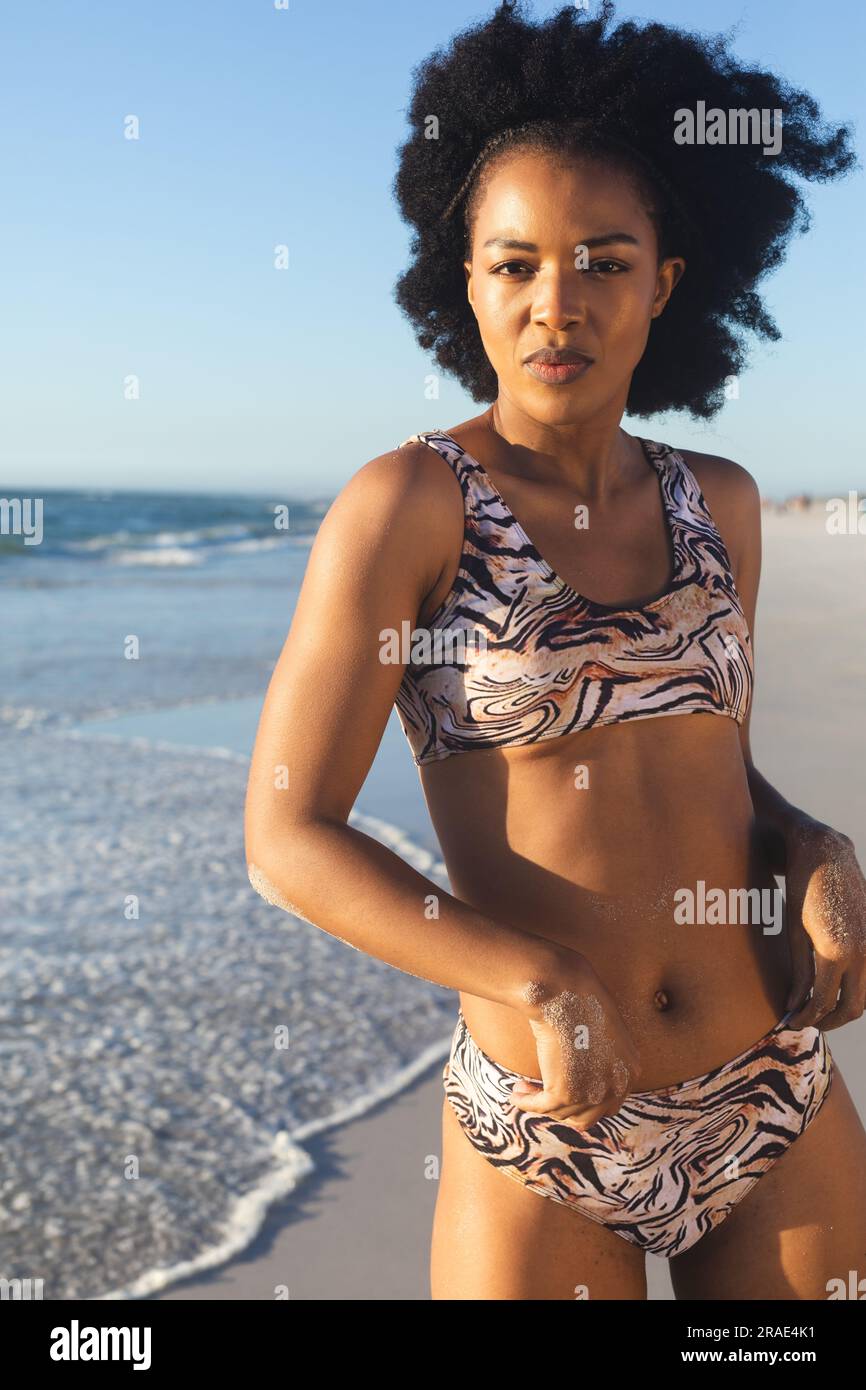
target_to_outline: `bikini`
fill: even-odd
[[[662,595],[630,608],[614,608],[588,600],[571,589],[541,557],[482,467],[442,430],[414,436],[441,454],[455,474],[463,491],[465,520],[463,550],[454,584],[427,626],[448,631],[456,660],[410,660],[395,701],[401,724],[418,765],[460,752],[522,745],[625,720],[699,712],[726,714],[742,724],[751,698],[753,675],[750,634],[734,583],[726,550],[695,479],[680,455],[667,446],[641,439],[646,457],[657,473],[673,548],[673,575]]]
[[[394,705],[417,766],[461,753],[515,747],[626,720],[690,713],[724,715],[742,724],[750,707],[754,678],[751,638],[725,546],[696,480],[681,454],[668,445],[640,439],[645,457],[657,475],[672,551],[672,576],[661,594],[630,606],[601,605],[578,594],[544,560],[482,467],[447,432],[436,430],[410,436],[401,446],[419,440],[442,456],[460,483],[464,502],[464,541],[452,589],[414,640]],[[480,1051],[460,1010],[443,1079],[447,1096],[468,1139],[491,1163],[532,1191],[556,1200],[648,1251],[668,1257],[682,1253],[719,1223],[816,1117],[830,1089],[834,1062],[821,1029],[786,1027],[791,1010],[768,1033],[728,1063],[673,1086],[631,1094],[617,1112],[581,1129],[552,1117],[530,1114],[510,1103],[510,1092],[520,1076]]]

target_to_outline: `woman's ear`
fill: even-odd
[[[465,260],[463,263],[466,280],[468,301],[474,312],[474,307],[472,287],[472,270],[471,261]]]
[[[658,317],[665,307],[673,291],[685,272],[687,264],[683,257],[670,257],[665,260],[659,270],[656,294],[651,317]]]

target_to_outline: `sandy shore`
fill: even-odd
[[[303,1144],[315,1164],[315,1172],[284,1202],[271,1208],[262,1231],[243,1256],[203,1278],[189,1280],[154,1297],[170,1299],[274,1299],[282,1286],[293,1300],[421,1300],[429,1298],[429,1249],[437,1182],[425,1176],[429,1158],[440,1154],[441,1062],[394,1100],[380,1105],[359,1119]]]
[[[755,638],[757,666],[756,702],[752,719],[752,747],[756,765],[789,799],[851,835],[866,863],[866,700],[866,537],[828,537],[821,515],[779,515],[765,514],[763,576]],[[428,1298],[429,1241],[436,1193],[436,1182],[425,1176],[425,1158],[440,1152],[441,1063],[407,1091],[309,1146],[317,1171],[282,1205],[272,1208],[265,1228],[244,1255],[205,1278],[191,1280],[158,1296],[169,1299],[271,1299],[282,1284],[294,1299],[411,1300]],[[863,1057],[864,1019],[827,1035],[830,1047],[862,1116],[866,1116],[866,1069]],[[672,1298],[666,1261],[648,1258],[649,1298]]]

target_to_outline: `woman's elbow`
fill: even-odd
[[[307,840],[303,827],[281,827],[279,833],[259,831],[255,834],[248,824],[245,836],[245,853],[249,883],[265,901],[306,920],[311,920],[294,899],[304,897],[301,885],[309,876],[307,869],[309,861],[305,852]]]

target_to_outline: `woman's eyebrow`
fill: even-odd
[[[616,231],[585,239],[576,243],[585,246],[590,249],[613,243],[626,243],[634,245],[640,245],[638,238],[624,231]],[[484,242],[482,248],[495,247],[502,249],[520,250],[533,253],[539,250],[536,244],[503,236],[499,236],[491,238]]]

